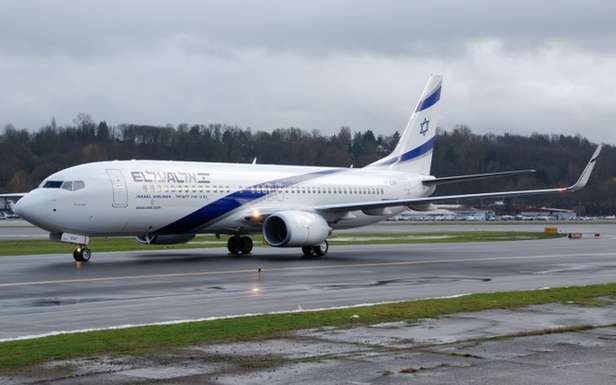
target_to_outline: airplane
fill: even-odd
[[[525,174],[535,170],[522,170],[440,177],[430,176],[442,87],[442,76],[431,75],[394,150],[387,156],[362,168],[320,167],[250,164],[141,160],[107,161],[88,163],[64,169],[49,176],[36,188],[22,197],[13,207],[17,215],[50,232],[50,239],[77,245],[72,256],[77,261],[87,261],[91,259],[90,236],[135,236],[137,242],[144,244],[173,244],[189,242],[197,234],[229,235],[227,247],[230,254],[243,255],[251,253],[253,247],[252,234],[262,233],[265,242],[272,247],[300,247],[305,257],[321,257],[327,254],[329,247],[327,239],[334,230],[358,227],[382,221],[410,208],[417,210],[424,209],[434,202],[456,202],[469,199],[510,197],[542,194],[575,192],[586,186],[601,150],[599,145],[576,183],[569,187],[438,196],[431,196],[438,185]]]

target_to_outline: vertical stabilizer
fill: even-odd
[[[404,131],[401,136],[399,141],[393,152],[389,155],[367,166],[368,167],[386,167],[401,171],[420,174],[429,175],[431,165],[433,148],[436,132],[438,115],[437,115],[442,86],[442,76],[438,75],[431,75],[411,116]]]

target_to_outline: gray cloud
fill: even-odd
[[[153,124],[220,121],[258,128],[294,126],[328,131],[344,125],[387,133],[402,127],[429,73],[443,72],[446,82],[443,100],[444,127],[465,123],[478,131],[576,133],[616,143],[616,135],[610,127],[616,116],[616,83],[611,73],[616,64],[616,3],[609,1],[529,1],[507,2],[481,1],[325,1],[295,2],[121,1],[90,2],[62,0],[52,2],[42,0],[5,3],[0,18],[0,83],[5,91],[0,95],[0,122],[32,127],[43,126],[54,114],[59,122],[68,122],[81,110],[111,122],[141,122]]]

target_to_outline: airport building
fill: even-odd
[[[15,203],[19,200],[20,196],[13,196],[9,194],[1,194],[0,197],[0,219],[3,219],[8,216],[14,216],[14,214],[11,208],[11,202]]]
[[[576,211],[572,210],[553,208],[530,208],[519,212],[523,218],[540,219],[571,220],[577,217]]]
[[[462,210],[441,209],[426,211],[419,211],[407,210],[392,218],[395,221],[484,221],[493,219],[495,215],[494,211],[490,210],[472,209],[466,208]]]

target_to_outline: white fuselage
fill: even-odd
[[[133,160],[97,162],[72,167],[53,174],[20,201],[22,215],[31,222],[51,232],[62,232],[94,236],[109,235],[171,234],[192,233],[252,233],[260,231],[261,222],[250,220],[264,213],[286,209],[311,211],[322,205],[420,197],[430,195],[435,188],[423,185],[421,181],[432,177],[378,168],[359,169],[245,164]],[[381,212],[369,212],[357,211],[326,218],[333,229],[356,227],[377,222],[403,211],[407,207],[395,207]]]

